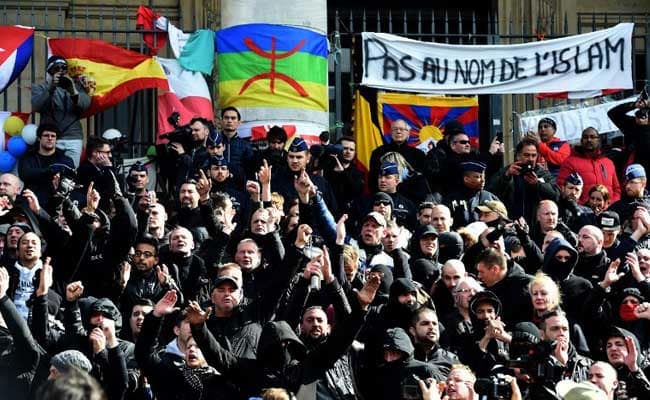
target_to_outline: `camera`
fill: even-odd
[[[339,144],[335,144],[331,145],[329,144],[327,145],[312,145],[309,150],[313,160],[314,160],[314,163],[318,165],[319,169],[325,169],[329,170],[334,168],[336,165],[334,160],[332,160],[332,156],[341,157],[343,152],[343,147]]]
[[[511,348],[511,355],[517,358],[508,360],[504,363],[506,368],[518,368],[531,377],[535,382],[543,384],[548,381],[553,384],[562,378],[563,371],[562,367],[557,366],[550,362],[550,357],[556,346],[556,342],[548,341],[541,341],[532,344],[528,342],[530,339],[516,337],[513,333]]]
[[[50,165],[49,172],[53,178],[55,174],[59,174],[60,178],[58,188],[57,186],[55,195],[62,198],[67,198],[70,194],[70,193],[76,189],[82,188],[83,186],[76,183],[76,173],[74,169],[64,164],[57,163]]]
[[[501,237],[505,236],[506,230],[506,226],[503,224],[498,224],[494,230],[490,232],[486,235],[486,239],[491,243],[496,241]]]
[[[420,378],[416,375],[407,376],[403,381],[401,388],[401,398],[409,400],[418,400],[422,398],[422,394],[419,385]]]
[[[180,114],[177,112],[173,112],[166,120],[175,128],[173,131],[162,134],[159,138],[170,140],[163,148],[169,153],[176,153],[169,143],[174,142],[182,145],[186,152],[190,151],[194,146],[192,134],[192,130],[189,124],[183,125],[179,125]]]
[[[485,396],[490,400],[503,399],[510,399],[512,395],[511,385],[502,374],[498,374],[485,378],[481,378],[477,379],[474,385],[474,389],[477,394]]]
[[[534,167],[532,163],[523,163],[525,164],[521,164],[521,167],[520,174],[523,175],[534,172]]]

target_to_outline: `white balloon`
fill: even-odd
[[[37,133],[37,125],[33,124],[26,124],[22,130],[21,135],[23,139],[28,145],[32,145],[36,142],[37,136],[36,131]]]

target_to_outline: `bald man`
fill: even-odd
[[[450,259],[443,264],[441,271],[441,278],[437,281],[432,290],[432,296],[438,315],[445,315],[451,312],[454,307],[454,299],[452,294],[457,285],[460,280],[468,275],[463,262],[457,259]]]
[[[586,225],[580,229],[578,236],[578,249],[579,255],[578,262],[574,270],[574,274],[589,280],[593,285],[597,285],[603,279],[611,261],[603,249],[604,237],[603,233],[598,227],[591,225]]]
[[[617,371],[608,363],[601,361],[596,361],[590,368],[588,372],[588,380],[606,393],[608,400],[613,400],[615,396],[616,390],[618,387]]]

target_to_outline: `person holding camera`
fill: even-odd
[[[419,387],[422,394],[422,400],[479,400],[479,394],[475,388],[477,379],[470,368],[461,364],[456,364],[452,368],[445,381],[438,384],[434,381],[419,380]],[[513,400],[522,400],[522,395],[517,382],[513,376],[507,375],[499,376],[501,387],[496,391],[510,392],[509,396],[498,397]],[[483,397],[491,400],[493,397]]]
[[[628,152],[632,153],[634,162],[640,164],[647,170],[650,168],[650,156],[646,150],[650,148],[650,102],[645,88],[636,101],[626,102],[614,107],[608,111],[608,117],[620,130],[624,135],[626,147]],[[626,115],[633,109],[636,109],[634,117]]]
[[[486,185],[486,189],[497,196],[505,204],[511,218],[516,219],[523,216],[528,224],[532,225],[535,218],[535,213],[539,201],[546,199],[556,201],[559,196],[559,190],[554,184],[554,179],[550,172],[537,164],[538,152],[539,145],[537,141],[525,136],[516,146],[516,161],[500,170],[492,176]]]
[[[601,143],[599,133],[596,128],[588,127],[582,133],[580,145],[576,145],[572,150],[572,154],[563,163],[557,178],[557,183],[560,187],[564,186],[567,179],[571,174],[576,173],[582,177],[583,181],[583,186],[588,189],[594,186],[601,184],[607,188],[610,194],[610,198],[613,203],[621,197],[621,190],[615,166],[612,160],[601,152]],[[588,190],[582,193],[577,203],[582,205],[586,204],[589,199]]]
[[[68,62],[62,57],[53,54],[47,61],[45,82],[33,86],[31,101],[33,111],[41,113],[41,123],[48,123],[57,126],[59,131],[57,147],[63,150],[74,162],[75,167],[79,165],[82,149],[83,130],[80,122],[81,116],[90,106],[91,100],[85,89],[78,80],[68,75]]]

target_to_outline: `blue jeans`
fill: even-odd
[[[82,139],[58,139],[56,145],[57,149],[64,150],[65,155],[71,158],[74,162],[75,168],[78,168],[82,151],[83,141]]]

